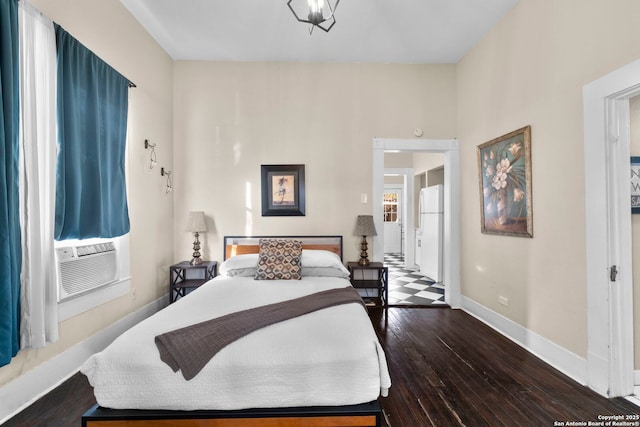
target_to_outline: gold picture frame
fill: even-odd
[[[532,186],[531,169],[531,126],[526,126],[482,144],[477,147],[477,154],[479,177],[481,224],[481,233],[533,238]]]

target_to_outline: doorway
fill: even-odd
[[[372,176],[373,184],[373,215],[376,229],[383,229],[383,208],[382,197],[384,190],[384,151],[427,152],[442,153],[444,157],[445,184],[444,189],[444,207],[446,214],[443,247],[443,285],[445,289],[445,301],[451,308],[460,308],[460,204],[458,195],[460,194],[460,166],[458,141],[454,139],[440,140],[418,139],[389,139],[375,138],[372,143],[373,155]],[[384,237],[381,233],[373,238],[373,251],[375,259],[382,259],[384,255]],[[413,198],[406,196],[405,205],[405,221],[409,224],[414,224],[414,207]],[[415,244],[415,236],[411,233],[405,233],[404,246],[408,257]],[[405,194],[414,194],[414,178],[412,174],[408,180],[405,174]]]
[[[629,170],[630,148],[629,123],[629,98],[640,93],[640,61],[635,61],[583,87],[584,125],[586,225],[586,257],[588,332],[587,355],[587,379],[589,387],[606,397],[627,396],[634,394],[634,349],[633,286],[631,246],[631,215]]]
[[[383,194],[383,214],[384,254],[394,254],[404,259],[405,252],[403,249],[403,238],[405,233],[403,217],[403,186],[389,184],[385,184],[385,190]]]

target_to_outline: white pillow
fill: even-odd
[[[232,277],[236,276],[247,277],[251,277],[255,275],[257,268],[259,254],[244,254],[231,257],[224,261],[220,266],[219,270],[220,274]]]
[[[302,266],[311,267],[330,267],[343,266],[342,262],[339,256],[333,252],[326,250],[315,250],[303,249],[302,254]]]
[[[301,262],[302,268],[302,276],[333,277],[340,277],[349,278],[349,272],[343,264],[339,256],[332,252],[325,250],[310,250],[304,249],[302,252]],[[257,270],[259,254],[243,254],[231,257],[226,260],[220,265],[219,270],[220,274],[232,277],[238,276],[243,277],[253,277]]]
[[[324,267],[302,267],[301,272],[303,277],[313,276],[318,277],[336,277],[349,278],[349,273],[346,268]]]
[[[349,272],[343,264],[339,256],[332,252],[325,250],[311,250],[303,249],[301,258],[302,272],[302,276],[317,276],[324,277],[328,276],[333,277],[349,277]]]

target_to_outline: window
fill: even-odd
[[[384,222],[398,222],[398,193],[384,193],[383,198],[383,208]]]
[[[125,158],[129,81],[60,27],[56,26],[58,65],[57,95],[58,133],[59,150],[57,166],[55,231],[54,236],[56,240],[117,237],[128,233],[130,228],[126,193]]]
[[[128,113],[128,92],[131,82],[111,67],[60,27],[56,25],[58,81],[57,87],[58,141],[58,156],[56,180],[55,247],[67,249],[59,253],[65,256],[87,246],[109,243],[116,247],[107,255],[89,254],[95,260],[109,264],[101,269],[87,259],[75,256],[73,268],[68,258],[56,261],[60,321],[127,294],[130,290],[129,243],[128,233],[130,228],[128,210],[125,170],[126,154],[126,136]],[[60,276],[62,261],[66,267],[89,274],[96,287],[82,287],[77,295],[65,291],[66,298],[60,298],[62,282]],[[104,272],[115,270],[113,276]]]

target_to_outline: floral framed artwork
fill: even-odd
[[[305,216],[305,166],[299,164],[295,165],[261,165],[261,174],[262,208],[262,216]]]
[[[631,172],[630,176],[631,192],[631,206],[632,214],[640,214],[640,156],[631,156]]]
[[[527,126],[477,146],[481,209],[481,233],[526,237],[533,237],[532,189],[531,180],[531,127]]]

